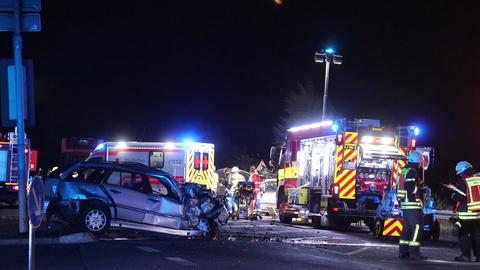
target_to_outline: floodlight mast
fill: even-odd
[[[324,92],[323,102],[322,113],[322,121],[324,121],[326,116],[326,112],[328,93],[329,72],[330,68],[330,63],[333,62],[333,64],[342,64],[343,56],[335,54],[335,51],[331,48],[327,48],[326,50],[322,50],[318,52],[315,53],[315,57],[314,58],[316,63],[324,63],[325,61],[326,67],[325,75]]]

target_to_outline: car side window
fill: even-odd
[[[169,195],[169,192],[165,185],[158,179],[152,176],[145,176],[148,178],[148,182],[149,182],[152,188],[152,192],[156,194],[164,195],[165,196]]]
[[[130,172],[120,171],[113,171],[107,179],[106,183],[118,186],[129,189],[145,193],[152,193],[152,188],[150,184],[147,179],[146,179],[141,175]]]
[[[69,180],[97,184],[107,176],[108,170],[107,168],[98,168],[86,167],[82,167],[75,170],[66,177]]]
[[[169,183],[169,181],[166,177],[162,176],[145,176],[145,178],[151,186],[153,195],[154,194],[161,195],[167,197],[177,200],[179,195],[174,191]]]

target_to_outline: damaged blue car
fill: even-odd
[[[45,183],[46,195],[48,203],[47,210],[47,217],[54,213],[72,225],[77,225],[89,232],[96,234],[102,234],[110,227],[118,227],[184,236],[202,236],[210,240],[217,236],[219,227],[227,222],[229,216],[224,206],[207,191],[195,184],[186,184],[181,188],[169,173],[137,163],[89,162],[81,162],[67,169],[56,177],[47,177]]]

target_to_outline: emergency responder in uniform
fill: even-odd
[[[236,166],[234,166],[231,170],[230,179],[229,179],[231,184],[230,191],[234,192],[234,194],[237,190],[239,185],[239,183],[244,182],[246,181],[244,176],[239,173],[239,168]]]
[[[467,189],[466,179],[475,176],[475,171],[472,165],[468,162],[464,161],[459,161],[455,167],[456,173],[460,178],[457,182],[455,191],[452,195],[452,199],[456,202],[456,210],[458,214],[457,218],[454,220],[454,224],[458,230],[458,235],[461,252],[461,256],[455,257],[455,261],[462,261],[471,262],[471,249],[478,263],[480,260],[480,213],[476,212],[472,212],[468,210],[466,194],[468,194]]]
[[[398,182],[397,197],[400,202],[400,206],[403,212],[403,218],[404,222],[402,231],[399,242],[399,259],[427,259],[420,252],[420,242],[423,224],[423,213],[421,196],[425,190],[422,187],[423,182],[417,170],[422,166],[423,158],[419,152],[413,150],[408,157],[408,163],[402,171]]]

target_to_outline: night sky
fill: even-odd
[[[268,157],[269,148],[275,138],[274,127],[284,115],[284,97],[300,82],[310,81],[323,94],[324,65],[313,62],[314,51],[331,46],[344,56],[344,63],[331,68],[329,101],[339,116],[350,118],[376,118],[389,125],[417,123],[424,129],[418,144],[436,147],[435,179],[441,181],[454,177],[453,170],[456,161],[466,159],[480,167],[480,126],[478,121],[480,92],[480,33],[479,6],[470,1],[460,4],[455,1],[303,1],[285,0],[282,6],[271,0],[236,1],[42,1],[42,32],[24,34],[24,57],[33,59],[35,68],[36,112],[36,127],[27,130],[40,154],[40,167],[47,168],[58,160],[60,138],[69,136],[152,141],[178,140],[187,135],[199,140],[216,144],[217,167],[234,165],[228,163],[230,151],[235,148]],[[0,57],[12,57],[11,33],[0,33]]]

